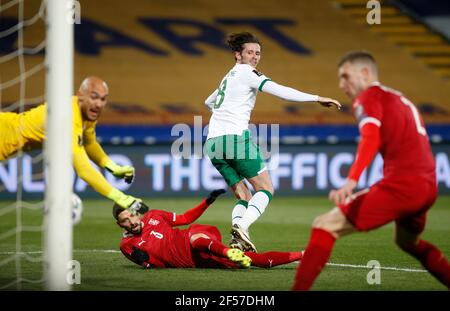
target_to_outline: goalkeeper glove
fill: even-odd
[[[217,198],[219,196],[225,193],[227,191],[224,189],[215,189],[217,190],[213,190],[206,199],[206,203],[209,205],[213,203]]]
[[[148,212],[148,206],[143,203],[142,204],[142,200],[129,195],[127,195],[118,190],[114,188],[113,188],[109,194],[108,197],[109,198],[124,209],[129,208],[132,213],[134,214],[139,213],[144,214],[147,210]]]
[[[115,177],[122,178],[124,179],[126,183],[130,184],[133,182],[135,174],[135,170],[133,167],[129,166],[122,166],[118,165],[112,161],[111,160],[106,163],[106,164],[104,168],[114,175]]]

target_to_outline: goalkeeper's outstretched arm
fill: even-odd
[[[89,158],[91,160],[98,165],[98,166],[107,170],[116,177],[122,178],[129,184],[133,182],[135,174],[135,170],[134,167],[128,166],[122,166],[118,165],[111,160],[104,151],[100,144],[98,143],[96,138],[95,127],[96,123],[93,123],[84,130],[83,135],[84,147]]]
[[[109,157],[107,155],[104,151],[100,144],[97,142],[95,130],[95,124],[86,128],[83,132],[83,137],[84,147],[87,154],[90,160],[91,160],[100,167],[103,168],[105,167],[106,163],[110,161]]]
[[[141,201],[133,197],[125,194],[119,190],[111,186],[106,180],[102,174],[93,168],[85,151],[83,147],[77,145],[74,147],[73,158],[73,162],[74,168],[78,176],[84,180],[87,183],[96,191],[100,194],[112,200],[122,207],[127,208],[131,206],[136,201]]]

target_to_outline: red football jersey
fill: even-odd
[[[142,219],[143,230],[140,235],[125,234],[121,242],[120,247],[125,256],[132,260],[131,255],[134,247],[146,251],[150,258],[143,266],[149,267],[168,268],[172,267],[191,268],[195,266],[192,258],[188,229],[181,230],[173,227],[177,214],[159,210],[151,210],[146,213]]]
[[[359,128],[369,122],[377,125],[380,129],[380,152],[384,161],[384,177],[388,178],[391,176],[406,175],[419,176],[429,179],[435,180],[435,162],[429,142],[424,123],[416,107],[406,98],[399,92],[384,86],[378,83],[374,83],[373,85],[364,91],[357,97],[353,103],[353,111],[358,122]]]

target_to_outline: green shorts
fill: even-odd
[[[260,174],[266,167],[258,146],[251,140],[250,133],[248,130],[243,132],[243,135],[227,135],[211,138],[206,141],[206,153],[214,166],[224,178],[228,185],[232,186],[245,178],[251,178]]]

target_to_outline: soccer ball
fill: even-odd
[[[79,223],[81,221],[82,217],[83,208],[83,204],[79,196],[74,193],[72,193],[72,221],[73,225],[75,225]]]

